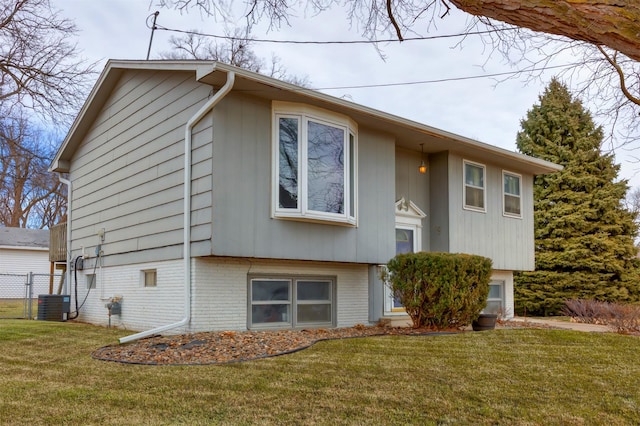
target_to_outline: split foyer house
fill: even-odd
[[[114,324],[149,333],[287,327],[335,327],[377,323],[380,319],[404,314],[380,279],[380,268],[398,252],[425,250],[479,254],[492,259],[494,268],[489,305],[509,315],[513,312],[513,271],[534,269],[533,176],[560,170],[555,164],[518,154],[324,94],[213,61],[109,61],[51,165],[51,170],[66,175],[69,191],[68,243],[72,270],[70,285],[78,285],[79,299],[86,298],[79,319],[104,325],[108,322],[107,302],[120,301],[120,314],[111,318]]]

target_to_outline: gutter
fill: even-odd
[[[70,180],[63,178],[60,173],[58,176],[60,182],[67,186],[67,218],[66,241],[66,266],[65,279],[62,291],[62,294],[68,294],[67,289],[71,282],[71,230],[72,208],[72,184]]]
[[[184,176],[184,237],[183,260],[184,264],[185,298],[185,315],[183,319],[175,323],[162,326],[118,339],[121,344],[158,334],[171,329],[188,325],[191,320],[191,249],[190,245],[191,233],[191,169],[192,147],[192,132],[195,125],[203,119],[231,90],[235,81],[235,72],[229,71],[227,74],[227,80],[223,87],[210,98],[200,109],[195,115],[190,118],[186,124],[185,133]]]

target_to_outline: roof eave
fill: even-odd
[[[344,111],[359,114],[383,121],[393,127],[408,129],[415,135],[422,134],[460,144],[457,148],[463,151],[470,148],[478,152],[496,156],[511,161],[516,161],[520,167],[533,174],[551,173],[562,170],[562,166],[546,161],[514,152],[462,136],[339,98],[239,68],[213,61],[197,61],[189,60],[179,61],[109,60],[70,129],[49,169],[51,171],[64,173],[69,171],[71,156],[84,136],[124,70],[137,69],[172,71],[195,71],[195,79],[201,83],[214,85],[217,80],[216,73],[234,72],[237,78],[242,78],[283,91],[292,92],[301,97],[310,99]]]
[[[475,149],[510,160],[516,161],[534,175],[550,173],[560,171],[564,167],[551,162],[508,150],[433,127],[411,120],[391,114],[313,90],[304,88],[266,76],[221,63],[217,63],[213,71],[236,72],[237,77],[248,78],[260,83],[284,90],[295,91],[297,94],[371,116],[379,120],[384,120],[395,125],[410,128],[417,132],[426,134],[439,138],[448,139],[461,142],[466,145]],[[199,80],[204,80],[206,76],[202,76]]]

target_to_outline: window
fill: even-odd
[[[335,290],[335,279],[321,278],[294,277],[288,278],[256,278],[249,279],[249,328],[261,328],[319,326],[334,326]]]
[[[96,275],[94,274],[88,274],[85,276],[86,280],[86,288],[88,289],[92,289],[96,288]]]
[[[503,212],[505,216],[521,217],[521,176],[519,175],[503,171]]]
[[[414,251],[414,229],[402,229],[396,228],[396,254],[413,253]]]
[[[485,166],[483,165],[464,161],[464,208],[479,211],[485,211]]]
[[[142,271],[142,275],[143,285],[145,287],[156,287],[157,285],[157,273],[155,269],[153,270],[146,270]]]
[[[487,300],[487,305],[483,311],[484,313],[499,314],[504,315],[504,288],[505,284],[504,281],[491,281],[489,285],[489,292]]]
[[[328,221],[356,224],[356,125],[347,118],[318,109],[291,103],[274,102],[274,203],[274,217]]]

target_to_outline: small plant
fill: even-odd
[[[624,334],[631,333],[640,333],[640,306],[627,304],[612,304],[612,317],[607,324],[611,328],[618,333]]]
[[[618,333],[624,334],[629,333],[636,333],[640,332],[640,305],[625,304],[581,299],[571,299],[566,301],[562,310],[563,314],[570,316],[575,322],[606,325]]]
[[[561,309],[561,313],[570,317],[576,322],[592,324],[601,324],[609,318],[610,314],[609,304],[606,302],[584,299],[570,299],[565,301],[563,308]]]
[[[511,310],[507,309],[501,307],[501,308],[494,312],[498,315],[497,320],[498,323],[502,324],[507,323],[508,319],[513,318],[513,315]]]
[[[474,255],[430,252],[399,254],[388,262],[387,279],[395,296],[399,298],[407,313],[411,317],[414,327],[432,327],[438,329],[467,326],[476,319],[486,303],[492,266],[491,259]]]

